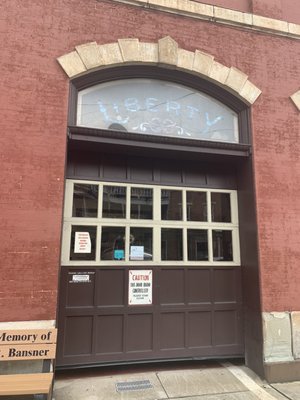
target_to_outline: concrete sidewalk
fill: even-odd
[[[196,362],[185,364],[170,364],[163,366],[143,366],[95,369],[84,370],[57,374],[54,389],[53,399],[58,400],[158,400],[162,399],[183,400],[282,400],[286,399],[295,400],[300,400],[300,382],[269,385],[261,380],[251,371],[243,365],[234,365],[228,362],[221,363],[213,362]]]

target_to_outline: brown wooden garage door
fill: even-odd
[[[244,352],[238,212],[235,167],[229,164],[201,163],[197,161],[171,162],[167,160],[127,155],[112,156],[95,153],[71,152],[68,161],[64,219],[58,324],[59,332],[57,366],[61,367],[133,361],[232,356],[242,356]],[[146,304],[129,304],[133,292],[129,277],[132,271],[147,274],[151,270],[152,282],[149,289],[152,299],[145,297]],[[137,293],[141,286],[136,285]],[[137,251],[134,258],[133,250]]]
[[[243,355],[241,288],[240,267],[191,267],[181,266],[153,267],[153,305],[128,306],[128,280],[130,267],[111,267],[97,268],[78,268],[66,267],[62,268],[60,310],[60,335],[59,350],[57,362],[58,366],[78,365],[143,360],[237,356]],[[89,276],[89,281],[73,280],[75,276]],[[134,270],[144,270],[148,268],[134,266]]]

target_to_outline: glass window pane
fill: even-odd
[[[102,218],[126,218],[126,187],[114,186],[103,186],[103,203]]]
[[[213,260],[216,261],[233,261],[232,244],[232,231],[226,230],[214,230],[212,231],[213,239]]]
[[[153,250],[152,245],[153,241],[152,236],[152,228],[130,228],[130,257],[129,255],[130,260],[138,260],[151,261],[153,256],[152,255]]]
[[[74,261],[79,260],[95,260],[96,250],[96,236],[97,228],[94,226],[72,226],[71,234],[70,253],[70,260]]]
[[[208,259],[208,239],[207,230],[189,229],[187,230],[188,242],[188,260],[191,261],[207,261]]]
[[[231,217],[230,198],[230,194],[228,193],[211,193],[211,205],[212,221],[215,222],[231,222]]]
[[[153,219],[152,213],[153,205],[153,190],[148,188],[131,188],[131,219]]]
[[[207,199],[206,201],[207,196],[205,192],[187,191],[187,220],[190,221],[207,221]]]
[[[176,83],[159,80],[142,78],[116,80],[99,84],[79,91],[78,96],[78,106],[77,125],[101,129],[111,129],[126,132],[183,138],[198,140],[207,140],[231,142],[238,142],[238,118],[235,112],[215,99],[202,92]]]
[[[183,260],[183,250],[182,233],[182,229],[162,228],[161,231],[161,260]]]
[[[97,217],[98,205],[98,185],[83,184],[79,184],[75,183],[74,185],[73,198],[73,204],[72,217],[76,217],[95,218]]]
[[[125,260],[125,227],[102,227],[101,244],[101,260]]]
[[[161,219],[164,220],[182,220],[182,192],[178,190],[161,190]]]

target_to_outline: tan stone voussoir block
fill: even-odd
[[[224,84],[228,76],[229,72],[229,68],[215,61],[214,61],[211,67],[211,69],[209,73],[209,77],[215,81],[219,83]]]
[[[292,101],[293,101],[298,110],[300,111],[300,90],[298,91],[291,96],[290,96]]]
[[[107,44],[101,45],[99,47],[99,51],[101,56],[103,60],[103,64],[106,65],[116,64],[123,63],[123,59],[120,48],[118,44],[119,43],[109,43],[111,44]]]
[[[293,351],[293,355],[295,359],[300,359],[300,312],[296,311],[298,312],[291,312],[292,333],[292,339],[293,347],[292,345]]]
[[[285,21],[259,16],[255,14],[253,14],[253,27],[261,28],[265,30],[274,31],[276,31],[288,33],[288,23]]]
[[[125,62],[132,61],[140,61],[139,39],[131,38],[127,38],[129,39],[118,39],[118,41],[120,49],[123,59]]]
[[[178,56],[177,67],[181,69],[190,70],[192,70],[194,61],[194,52],[189,51],[184,49],[178,49]]]
[[[159,62],[165,64],[177,65],[178,55],[178,45],[176,41],[171,38],[171,37],[168,36],[158,40],[158,46]]]
[[[57,58],[57,60],[67,75],[71,78],[86,71],[86,68],[81,59],[79,55],[76,51],[74,51]]]
[[[215,6],[214,9],[214,16],[216,20],[220,20],[221,21],[230,23],[231,22],[238,24],[247,25],[252,25],[253,21],[252,14],[248,13],[245,13],[228,9]]]
[[[154,63],[158,63],[158,44],[156,43],[151,43],[141,42],[139,43],[140,55],[140,61],[145,62]]]
[[[214,57],[201,51],[197,50],[196,49],[194,59],[193,70],[203,75],[208,76],[209,76],[214,60]]]
[[[99,47],[96,42],[92,42],[84,44],[75,47],[77,52],[79,55],[82,61],[88,70],[94,68],[103,64],[103,60],[101,56],[99,51]]]
[[[253,84],[253,83],[248,80],[247,80],[239,93],[241,97],[247,101],[248,103],[252,105],[257,99],[260,95],[262,93],[260,89]]]
[[[246,82],[248,78],[248,76],[236,68],[232,67],[229,69],[229,73],[227,78],[225,82],[225,85],[237,92],[239,93],[242,89]]]

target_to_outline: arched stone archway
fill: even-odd
[[[95,42],[88,43],[76,46],[75,50],[58,58],[59,63],[70,79],[85,74],[90,71],[114,66],[127,65],[158,65],[186,72],[202,77],[231,92],[244,101],[246,104],[251,105],[255,102],[261,93],[261,90],[250,81],[247,75],[233,66],[228,67],[214,60],[214,56],[203,52],[199,50],[193,52],[180,48],[175,40],[168,36],[158,40],[158,43],[152,43],[140,42],[137,38],[123,39],[119,39],[118,42],[100,45]]]

